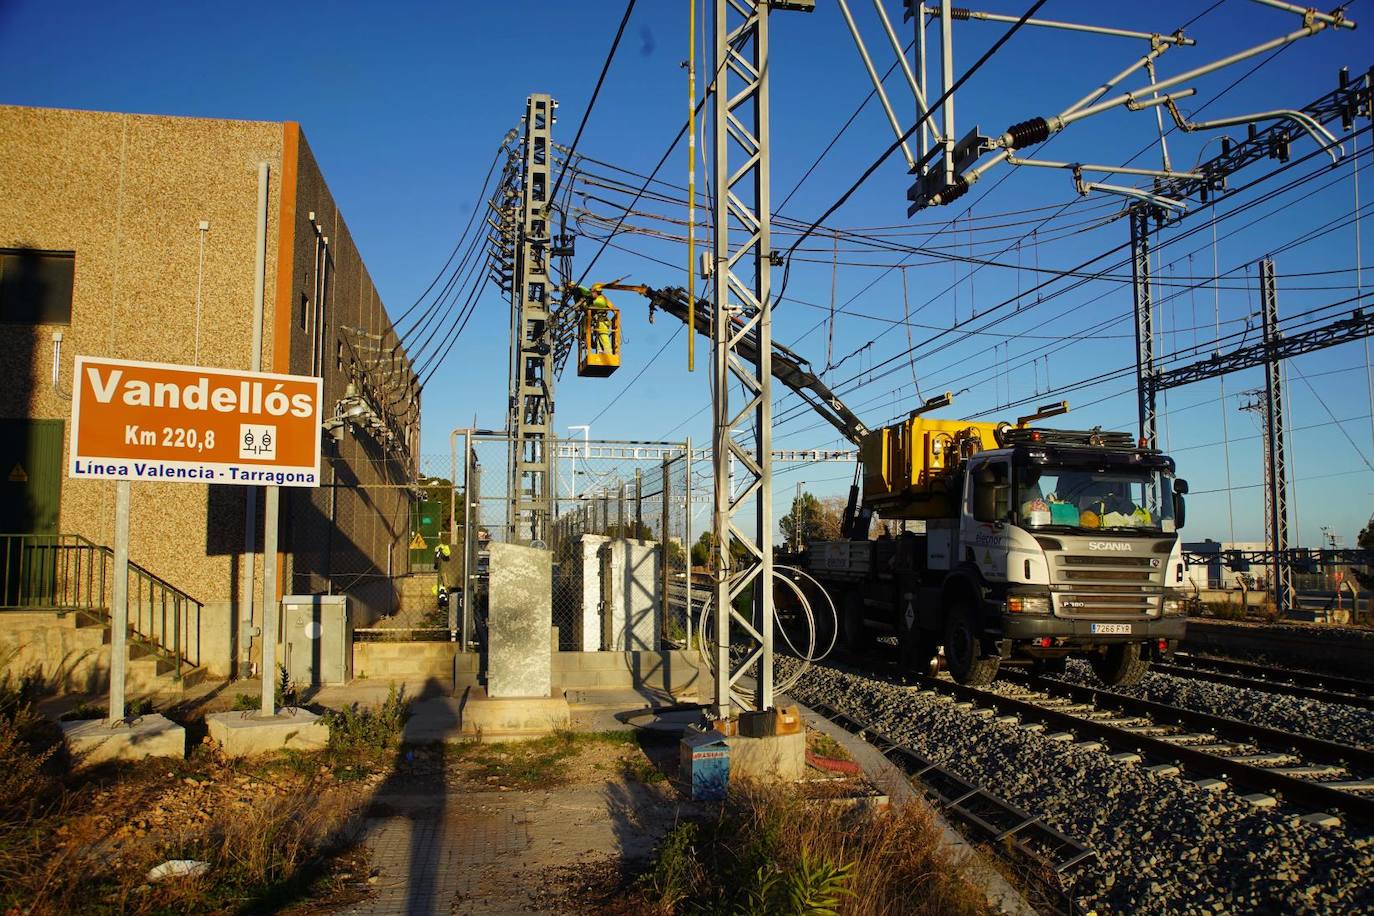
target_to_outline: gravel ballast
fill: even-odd
[[[1374,911],[1374,886],[1367,877],[1374,868],[1374,839],[1347,827],[1321,828],[1299,823],[1295,809],[1255,809],[1230,791],[1209,791],[1195,786],[1186,772],[1179,776],[1155,775],[1139,765],[1116,762],[1104,752],[1075,748],[1011,724],[998,723],[956,708],[948,698],[918,692],[881,675],[857,674],[824,663],[813,667],[791,692],[804,703],[828,703],[867,720],[888,735],[1042,818],[1046,823],[1096,848],[1099,860],[1074,870],[1074,891],[1085,908],[1133,913],[1360,912]],[[780,658],[780,670],[794,663]]]
[[[1357,747],[1374,748],[1374,710],[1327,702],[1257,689],[1211,682],[1195,678],[1152,671],[1135,687],[1105,687],[1115,693],[1305,735]],[[1071,659],[1063,680],[1090,687],[1103,687],[1087,663]]]

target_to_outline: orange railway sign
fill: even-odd
[[[322,382],[320,378],[77,356],[70,436],[70,477],[81,478],[246,485],[318,486],[320,479]]]

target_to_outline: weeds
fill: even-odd
[[[621,772],[625,777],[647,785],[666,781],[667,776],[650,761],[643,756],[629,758],[622,761]]]
[[[829,736],[820,732],[812,732],[808,731],[808,743],[812,752],[821,757],[836,760],[849,760],[850,756],[839,743]]]
[[[731,912],[757,914],[799,913],[874,916],[878,914],[980,914],[988,912],[982,893],[966,878],[965,866],[940,845],[940,833],[927,810],[913,804],[893,813],[859,809],[838,814],[832,807],[810,804],[783,788],[735,787],[715,819],[679,824],[662,840],[652,867],[639,880],[635,889],[643,909],[668,914]]]

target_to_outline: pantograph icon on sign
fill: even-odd
[[[277,430],[274,425],[248,424],[240,424],[240,444],[239,455],[240,459],[275,459],[276,450],[276,436]]]

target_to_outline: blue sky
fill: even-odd
[[[503,134],[515,125],[530,91],[550,91],[561,105],[555,140],[570,143],[625,4],[618,0],[441,4],[102,4],[0,0],[0,103],[300,122],[392,314],[411,304],[438,272],[481,194],[482,180]],[[874,425],[906,411],[914,400],[913,371],[923,393],[960,391],[950,415],[1016,417],[1007,401],[1070,399],[1074,426],[1134,427],[1130,376],[1058,395],[1046,390],[1132,364],[1129,269],[1120,252],[1092,266],[1112,275],[1067,292],[1062,280],[1016,302],[1039,270],[1069,268],[1127,241],[1125,221],[1097,224],[1119,208],[1114,197],[1077,197],[1067,173],[1037,168],[991,174],[956,206],[906,217],[906,165],[894,155],[829,222],[835,227],[892,227],[889,241],[926,248],[905,272],[914,343],[1010,298],[994,328],[975,321],[907,360],[901,270],[885,270],[900,254],[841,249],[837,268],[822,232],[797,251],[774,333],[820,367],[840,363],[825,376]],[[1354,170],[1349,162],[1326,171],[1315,158],[1220,205],[1215,252],[1206,208],[1159,236],[1163,303],[1158,316],[1162,355],[1197,346],[1205,357],[1220,327],[1224,349],[1258,337],[1253,260],[1277,249],[1281,314],[1293,315],[1355,297]],[[786,215],[809,224],[892,142],[878,106],[869,104],[805,183],[793,189],[870,87],[834,2],[819,0],[817,13],[773,16],[773,189]],[[1364,347],[1353,344],[1290,361],[1290,450],[1298,532],[1309,545],[1326,525],[1350,542],[1374,509],[1374,429]],[[609,380],[563,377],[557,401],[559,427],[592,422],[594,438],[709,437],[707,347],[698,347],[698,372],[685,372],[685,335],[670,318],[651,324],[634,296],[616,298],[625,315],[624,368]],[[1226,378],[1224,401],[1215,380],[1169,392],[1160,436],[1193,486],[1188,537],[1262,538],[1261,452],[1255,416],[1239,410],[1241,392],[1263,384],[1254,370]],[[578,149],[589,156],[642,173],[653,167],[686,115],[687,0],[641,0]],[[985,133],[1065,107],[1144,52],[1144,42],[1025,29],[959,92],[958,134],[978,124]],[[1248,75],[1257,60],[1189,83],[1198,93],[1182,107],[1208,118],[1305,104],[1334,87],[1340,65],[1362,74],[1374,61],[1374,21],[1353,32],[1328,32],[1297,43]],[[449,429],[503,423],[508,304],[488,287],[469,326],[425,390],[424,454],[446,454]],[[1173,49],[1160,59],[1160,76],[1172,75],[1298,27],[1296,17],[1243,0],[1226,0],[1188,29],[1198,47]],[[1154,114],[1120,110],[1083,122],[1026,155],[1067,161],[1160,164]],[[682,245],[630,232],[597,263],[592,280],[622,277],[654,285],[683,284],[685,261]],[[1169,32],[1211,5],[1193,2],[1110,4],[1053,0],[1042,17]],[[776,445],[801,448],[839,445],[833,432],[779,400]],[[776,470],[781,503],[799,478],[818,494],[841,493],[851,469],[836,464]],[[1003,25],[955,23],[955,71],[962,72],[1002,33]],[[851,5],[881,70],[893,61],[868,2]],[[1193,164],[1209,137],[1243,128],[1167,137],[1174,163]],[[677,149],[659,177],[675,185],[685,181],[686,148]],[[911,97],[895,77],[887,84],[904,122],[911,122]],[[1011,265],[970,270],[950,254],[971,255]],[[1227,279],[1189,291],[1187,278],[1211,276],[1213,259]],[[1361,156],[1362,204],[1374,200],[1369,159]],[[1248,184],[1278,165],[1266,160],[1235,179]],[[903,37],[912,35],[895,0],[884,2]],[[979,8],[1019,15],[1023,4],[991,0]],[[681,208],[646,201],[641,210],[678,217]],[[1305,184],[1269,199],[1265,194],[1307,174]],[[579,195],[575,205],[602,214],[611,208]],[[1349,14],[1360,22],[1374,7],[1356,0]],[[579,241],[579,274],[596,243]],[[1369,264],[1371,227],[1364,224],[1362,264]],[[833,288],[841,319],[826,326]],[[1311,140],[1298,140],[1294,158],[1312,151]]]

